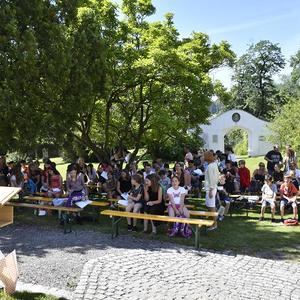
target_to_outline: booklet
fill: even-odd
[[[124,200],[128,201],[128,198],[129,194],[127,193],[122,193],[121,196]]]
[[[82,209],[91,203],[93,202],[89,200],[85,200],[76,202],[75,203],[78,207]]]
[[[101,173],[101,177],[105,178],[104,179],[108,180],[107,172],[105,171],[104,171]]]
[[[125,207],[128,205],[128,201],[126,200],[119,200],[118,203],[119,204],[122,206],[126,206]]]

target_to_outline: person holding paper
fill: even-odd
[[[126,194],[130,191],[132,187],[131,182],[130,176],[129,175],[127,171],[123,170],[119,179],[117,182],[117,191],[119,195],[120,196],[125,193]]]
[[[128,204],[125,211],[130,212],[139,213],[143,205],[142,199],[143,195],[142,177],[139,175],[133,175],[131,180],[132,188],[129,193],[128,198]],[[133,218],[133,225],[131,222],[131,218],[127,218],[128,226],[128,231],[137,231],[137,225],[136,227],[137,220]]]

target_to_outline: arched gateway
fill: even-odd
[[[236,128],[240,128],[244,130],[248,133],[248,156],[257,156],[266,154],[270,150],[272,149],[272,144],[267,141],[267,137],[270,135],[270,131],[267,126],[269,123],[255,117],[247,112],[240,110],[231,110],[210,118],[210,125],[201,125],[202,131],[203,129],[202,137],[205,143],[205,148],[212,149],[215,151],[219,150],[224,151],[224,136],[231,130]]]

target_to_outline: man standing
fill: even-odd
[[[279,146],[278,145],[274,145],[273,150],[269,151],[265,156],[265,160],[267,160],[267,168],[269,175],[273,176],[274,170],[275,165],[281,163],[283,160],[283,158],[279,150]]]
[[[205,185],[206,197],[206,201],[205,203],[209,211],[216,212],[216,198],[217,188],[219,180],[219,172],[217,162],[216,162],[214,154],[210,151],[206,151],[204,154],[204,159],[208,164],[208,165],[205,172]],[[213,230],[217,228],[217,224],[216,222],[217,218],[215,218],[215,222],[213,226],[207,229],[209,230]]]

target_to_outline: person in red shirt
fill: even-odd
[[[239,168],[238,169],[238,174],[240,178],[240,191],[242,192],[246,192],[250,186],[250,179],[251,175],[250,174],[250,170],[244,165],[246,164],[244,160],[240,160],[238,164]]]
[[[281,199],[280,206],[281,218],[281,222],[284,222],[284,213],[285,207],[291,205],[293,209],[294,219],[297,219],[297,204],[296,197],[299,192],[297,188],[294,185],[291,180],[291,176],[289,175],[285,175],[284,178],[284,183],[281,185],[280,190],[280,195]]]

